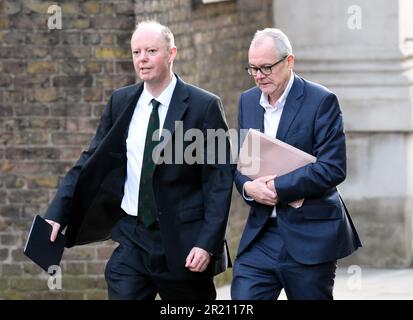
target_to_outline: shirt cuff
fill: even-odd
[[[250,197],[246,196],[245,189],[245,183],[244,183],[242,191],[243,191],[243,195],[242,193],[243,198],[247,201],[254,201],[254,199]]]

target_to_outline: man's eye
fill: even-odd
[[[264,73],[267,72],[271,71],[271,67],[269,66],[262,66],[261,69]]]
[[[154,55],[157,51],[156,49],[149,49],[148,52],[150,55]]]

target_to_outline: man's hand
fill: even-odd
[[[52,231],[50,239],[51,242],[54,242],[56,238],[60,228],[60,224],[52,220],[50,220],[46,219],[46,220],[52,227]]]
[[[266,182],[267,187],[272,191],[275,193],[276,193],[275,186],[275,176],[274,178],[267,181]]]
[[[185,267],[189,268],[190,271],[195,272],[203,272],[207,267],[210,261],[211,260],[210,255],[207,251],[201,248],[197,247],[193,247],[186,259],[186,262]]]
[[[256,201],[263,204],[270,206],[275,206],[278,202],[278,197],[275,191],[275,188],[270,189],[267,184],[267,181],[274,181],[275,176],[264,176],[251,181],[245,183],[244,186],[245,193]]]

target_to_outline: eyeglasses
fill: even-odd
[[[256,76],[257,72],[259,71],[263,74],[267,76],[271,74],[272,72],[273,67],[285,60],[288,56],[289,55],[285,56],[271,65],[264,65],[260,67],[250,66],[246,67],[245,69],[248,73],[248,74],[252,76]]]

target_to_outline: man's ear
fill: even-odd
[[[175,47],[173,47],[169,49],[169,53],[170,55],[168,61],[169,63],[173,62],[173,61],[175,58],[177,54],[177,48]]]
[[[287,58],[288,66],[289,70],[292,70],[294,66],[294,62],[295,58],[293,54],[289,55]]]

